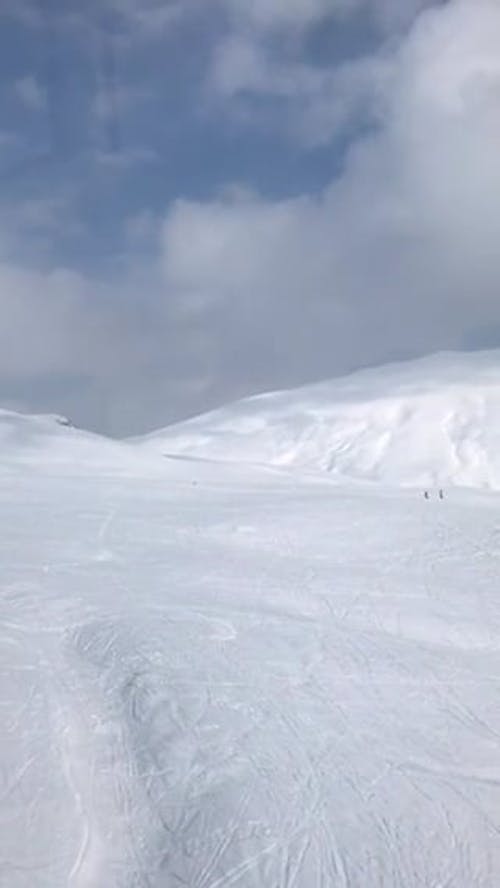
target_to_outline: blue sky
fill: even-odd
[[[104,260],[120,247],[127,218],[146,211],[159,215],[179,196],[195,200],[208,200],[229,183],[238,182],[274,199],[322,190],[338,172],[351,134],[366,123],[361,119],[333,138],[306,147],[290,135],[287,126],[289,98],[242,90],[237,107],[229,109],[206,87],[207,72],[220,41],[231,36],[231,20],[223,4],[201,4],[174,16],[155,32],[137,33],[135,19],[97,2],[86,4],[82,13],[76,3],[68,15],[68,2],[27,3],[20,14],[3,17],[0,63],[4,140],[1,170],[5,192],[14,198],[67,193],[81,226],[72,241],[63,229],[54,232],[55,249],[77,263],[81,249],[85,264]],[[371,16],[359,15],[315,21],[301,38],[284,39],[280,33],[267,38],[277,59],[303,62],[320,70],[363,55],[376,47],[380,35]],[[151,4],[160,22],[168,3]]]
[[[496,0],[165,0],[92,0],[84,5],[60,0],[5,0],[0,13],[0,401],[18,409],[68,412],[78,423],[114,434],[126,434],[161,425],[254,391],[296,385],[369,364],[439,349],[495,345],[500,324],[496,246],[499,231],[498,92],[500,81],[500,9]]]

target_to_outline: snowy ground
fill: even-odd
[[[71,472],[70,467],[13,466],[0,476],[1,643],[0,648],[0,884],[6,888],[221,888],[234,885],[249,888],[496,888],[500,882],[500,524],[498,495],[454,492],[444,502],[423,500],[420,493],[336,487],[326,479],[173,459],[152,475]]]

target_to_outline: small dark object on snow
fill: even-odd
[[[442,500],[444,499],[444,492],[441,488],[439,491],[439,499]]]
[[[424,497],[427,501],[429,498],[429,493],[426,489],[426,491],[424,491]]]

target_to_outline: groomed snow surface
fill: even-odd
[[[413,888],[496,888],[500,883],[500,494],[446,487],[444,500],[423,498],[422,490],[338,482],[328,473],[160,456],[150,444],[118,444],[68,428],[54,418],[31,418],[0,414],[0,613],[0,886],[7,888]]]

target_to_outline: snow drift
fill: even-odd
[[[399,485],[454,485],[500,489],[500,352],[446,353],[414,361],[361,371],[343,378],[293,390],[255,396],[136,440],[135,444],[149,451],[214,459],[268,464],[329,472],[340,478],[376,481]]]

